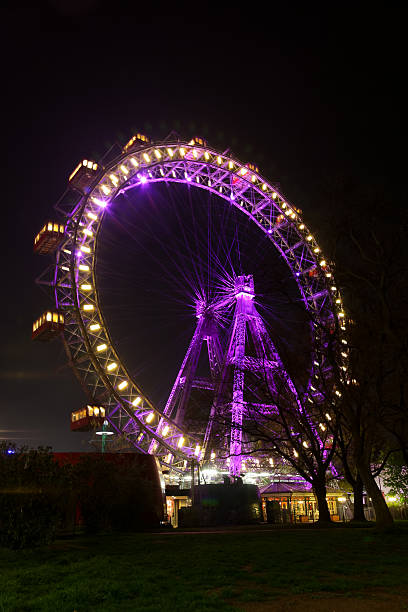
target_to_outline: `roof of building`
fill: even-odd
[[[274,482],[260,488],[261,495],[267,494],[278,493],[291,493],[296,492],[307,493],[311,492],[311,488],[309,484],[305,482],[300,482]]]
[[[283,482],[277,481],[279,482],[274,482],[260,488],[259,490],[261,495],[276,494],[306,493],[313,494],[312,488],[310,484],[304,481],[289,481]],[[335,490],[327,486],[327,495],[344,495],[344,491],[337,489]]]

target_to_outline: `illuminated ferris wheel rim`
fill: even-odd
[[[331,269],[315,239],[301,219],[300,214],[258,171],[232,157],[204,145],[178,141],[141,145],[138,149],[124,152],[95,180],[90,190],[70,216],[67,223],[67,239],[58,251],[56,274],[56,306],[69,314],[70,308],[79,326],[80,332],[66,340],[72,352],[73,342],[82,344],[82,351],[89,356],[89,373],[93,368],[114,401],[118,402],[126,413],[153,442],[149,444],[150,453],[162,448],[181,457],[200,456],[198,441],[186,433],[153,405],[127,371],[116,351],[105,322],[97,291],[96,270],[98,239],[106,209],[116,196],[129,189],[138,188],[147,189],[150,182],[178,182],[207,190],[224,199],[245,213],[269,238],[285,260],[298,286],[305,306],[316,323],[311,326],[316,351],[315,366],[319,368],[319,356],[324,356],[324,339],[322,330],[335,316],[339,319],[341,329],[345,330],[341,299],[335,285]],[[60,291],[69,277],[71,304],[65,304],[67,290]],[[140,449],[146,451],[141,444]]]

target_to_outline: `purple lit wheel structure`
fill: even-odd
[[[108,421],[120,439],[142,452],[155,454],[163,464],[180,471],[184,470],[192,459],[205,459],[198,451],[207,441],[192,436],[183,426],[182,420],[170,418],[168,409],[160,410],[152,403],[122,362],[106,324],[99,298],[95,271],[100,233],[106,210],[117,195],[132,189],[148,189],[151,182],[183,183],[198,189],[204,189],[222,198],[245,214],[271,241],[285,261],[297,285],[310,319],[310,330],[314,354],[310,377],[316,390],[328,369],[326,354],[330,334],[337,325],[345,333],[344,313],[330,264],[325,259],[314,237],[300,218],[300,213],[254,168],[241,162],[228,154],[217,151],[197,139],[188,143],[175,140],[152,143],[137,141],[102,169],[88,174],[88,179],[77,183],[78,198],[71,208],[56,206],[66,215],[65,240],[57,247],[55,274],[53,282],[57,310],[65,315],[64,338],[70,361],[90,397],[105,406]]]

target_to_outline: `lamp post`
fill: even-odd
[[[106,437],[112,435],[113,435],[114,432],[109,429],[109,424],[107,420],[105,419],[103,423],[102,430],[100,431],[95,431],[96,435],[100,435],[101,437],[101,452],[104,453],[105,451]]]

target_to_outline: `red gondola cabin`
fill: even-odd
[[[199,145],[197,146],[207,147],[207,141],[201,137],[194,137],[189,143],[189,145]]]
[[[49,221],[42,228],[35,238],[34,243],[34,253],[41,254],[48,254],[53,252],[64,239],[65,233],[64,225],[56,222]]]
[[[62,332],[64,328],[64,317],[62,313],[47,311],[33,323],[32,332],[32,340],[41,341],[47,341],[51,340]]]
[[[246,167],[254,172],[259,173],[259,169],[258,166],[253,163],[249,162],[246,165]]]
[[[72,173],[69,178],[69,183],[74,187],[84,193],[88,192],[98,173],[98,164],[92,161],[84,159],[85,160],[81,161]]]
[[[132,137],[124,147],[123,150],[124,153],[128,152],[133,149],[140,147],[141,144],[148,144],[151,140],[146,136],[142,134],[138,133],[136,135],[132,136]]]
[[[71,420],[70,427],[71,431],[90,431],[98,427],[102,427],[105,417],[106,412],[104,407],[87,405],[86,407],[71,413]]]

